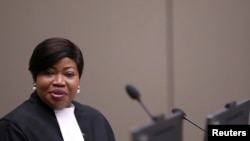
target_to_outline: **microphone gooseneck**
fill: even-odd
[[[128,86],[127,84],[125,88],[126,90],[126,91],[130,97],[131,98],[134,100],[137,100],[146,112],[150,118],[154,121],[157,121],[157,118],[153,116],[152,115],[143,103],[140,98],[140,94],[138,90],[133,86],[128,84]]]
[[[173,110],[172,108],[172,113],[179,112],[181,112],[183,115],[183,119],[187,120],[189,122],[193,125],[205,132],[205,130],[198,125],[192,121],[188,119],[184,111],[180,109],[176,108],[174,108]]]

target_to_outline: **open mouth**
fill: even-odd
[[[50,91],[49,93],[51,96],[53,98],[57,100],[63,99],[65,97],[66,93],[65,91],[61,90],[52,90],[54,91]]]

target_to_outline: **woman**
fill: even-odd
[[[111,126],[102,113],[91,107],[74,101],[76,94],[80,92],[80,88],[79,84],[83,69],[84,63],[81,51],[76,45],[67,39],[61,38],[51,38],[45,40],[39,44],[37,46],[34,50],[29,63],[29,71],[31,72],[34,83],[33,87],[34,91],[28,100],[27,100],[0,120],[0,140],[3,141],[115,141],[115,139]]]

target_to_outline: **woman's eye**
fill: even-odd
[[[43,74],[47,76],[50,76],[54,74],[52,71],[47,71],[49,70],[43,72]]]
[[[69,72],[64,75],[67,77],[73,77],[74,75],[74,73],[70,72]]]

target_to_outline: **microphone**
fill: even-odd
[[[184,111],[180,109],[176,108],[174,108],[173,110],[172,108],[172,113],[179,112],[183,113],[183,119],[187,120],[189,122],[193,125],[205,132],[205,130],[195,123],[188,119]]]
[[[159,119],[153,116],[152,115],[148,110],[141,100],[140,98],[140,94],[138,90],[133,86],[128,84],[128,86],[127,84],[125,88],[126,90],[126,91],[130,97],[131,98],[134,100],[138,101],[143,108],[151,119],[154,121],[156,121]]]

